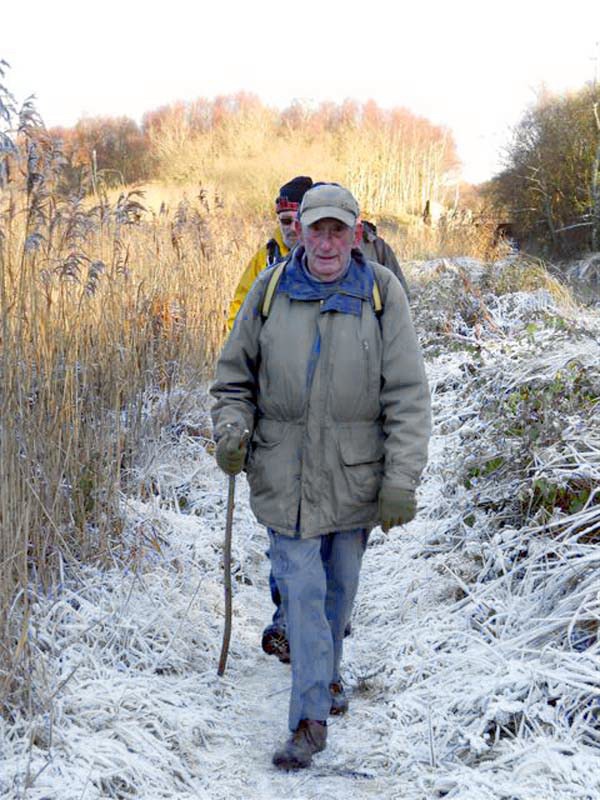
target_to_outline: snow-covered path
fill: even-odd
[[[146,545],[137,575],[90,574],[89,591],[57,601],[44,618],[46,630],[55,632],[53,686],[67,680],[57,701],[53,720],[40,712],[31,749],[15,747],[5,773],[2,798],[106,798],[110,797],[239,799],[400,798],[460,797],[465,798],[597,798],[599,794],[576,793],[560,770],[588,770],[599,757],[578,747],[570,754],[563,743],[546,741],[498,745],[503,755],[472,767],[452,757],[444,718],[450,695],[473,697],[485,692],[484,677],[496,684],[504,671],[507,685],[518,677],[488,645],[476,641],[455,652],[443,652],[461,625],[468,628],[465,616],[451,613],[456,583],[424,541],[435,541],[445,522],[428,520],[427,504],[439,502],[438,472],[433,468],[424,486],[422,519],[386,537],[375,530],[365,558],[352,635],[346,642],[345,673],[352,699],[349,716],[331,720],[328,750],[315,757],[313,769],[296,774],[279,773],[269,763],[274,746],[285,736],[290,669],[260,651],[260,634],[271,612],[264,534],[248,510],[245,479],[238,480],[234,553],[236,572],[232,645],[225,677],[215,675],[221,636],[223,598],[219,567],[224,511],[225,482],[204,450],[189,439],[171,448],[159,471],[165,498],[169,493],[168,479],[188,491],[186,514],[165,509],[159,500],[131,503],[132,528]],[[22,792],[24,776],[44,768],[28,791]],[[433,461],[444,453],[444,436],[432,445]],[[9,731],[5,723],[2,740],[10,743],[20,726]],[[469,702],[454,711],[464,724]],[[559,780],[547,771],[555,761]],[[486,749],[473,735],[472,747]]]
[[[548,630],[566,630],[583,608],[598,620],[600,556],[595,548],[544,539],[495,525],[494,495],[516,491],[510,477],[497,480],[482,500],[459,479],[465,445],[484,447],[487,428],[477,420],[476,396],[520,380],[531,374],[552,373],[577,353],[584,367],[599,362],[598,325],[595,336],[539,331],[536,347],[494,340],[474,354],[473,347],[429,356],[436,424],[428,468],[420,494],[421,514],[413,523],[386,536],[374,530],[364,560],[351,637],[347,638],[343,673],[350,692],[350,714],[331,720],[327,748],[307,771],[285,775],[271,767],[272,750],[285,737],[290,669],[260,650],[261,631],[271,616],[265,534],[249,512],[246,479],[238,478],[234,524],[234,622],[226,675],[216,676],[223,624],[222,549],[227,485],[201,439],[187,433],[206,426],[205,410],[150,439],[140,459],[140,484],[153,487],[142,499],[127,499],[126,546],[107,570],[84,568],[74,577],[67,566],[61,592],[41,598],[31,620],[32,719],[0,720],[0,799],[89,800],[100,798],[243,800],[336,800],[378,798],[416,800],[444,797],[478,800],[596,800],[600,799],[600,758],[587,707],[600,692],[598,642],[581,652],[548,635]],[[600,435],[592,429],[572,448],[589,460],[587,477],[597,470]],[[586,512],[591,525],[600,523],[597,505]],[[580,430],[571,418],[565,436]],[[540,583],[540,563],[550,576]]]
[[[367,553],[352,637],[347,640],[346,672],[351,693],[351,714],[331,721],[328,750],[317,757],[312,770],[290,775],[274,770],[270,761],[273,748],[288,734],[286,724],[291,669],[260,650],[260,635],[271,614],[265,534],[249,512],[245,479],[238,479],[235,520],[234,567],[240,579],[234,581],[234,626],[230,653],[225,677],[215,675],[221,638],[223,600],[219,569],[226,483],[203,447],[189,440],[173,446],[157,473],[165,496],[129,505],[139,555],[139,571],[123,576],[118,570],[89,574],[86,591],[58,599],[41,618],[39,671],[56,670],[47,683],[63,686],[52,717],[41,711],[32,730],[33,746],[23,737],[25,722],[3,727],[2,740],[14,744],[1,781],[2,797],[59,798],[141,797],[146,798],[343,798],[420,797],[413,775],[406,775],[405,754],[414,749],[409,722],[402,723],[388,703],[385,676],[392,656],[391,639],[398,625],[398,600],[403,606],[402,565],[395,560],[403,548],[394,547],[393,558],[381,533]],[[169,489],[167,478],[189,491],[185,514],[163,508]],[[368,599],[373,588],[379,593],[386,584],[395,600],[388,609],[380,599],[375,604]],[[33,786],[24,790],[26,775]]]

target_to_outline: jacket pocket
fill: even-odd
[[[273,527],[282,526],[285,530],[294,527],[297,515],[297,481],[294,476],[297,471],[295,438],[288,423],[262,418],[258,423],[253,435],[247,470],[247,475],[251,493],[251,505],[256,516],[261,520],[268,520]]]
[[[366,503],[375,502],[379,490],[383,473],[383,461],[384,457],[383,436],[378,425],[356,425],[342,429],[339,434],[339,449],[343,472],[350,502]]]
[[[367,391],[370,394],[377,390],[377,376],[375,373],[375,353],[372,352],[372,347],[367,339],[363,339],[361,343],[361,348],[365,365],[365,371]]]
[[[281,422],[274,422],[270,420],[261,419],[258,423],[253,434],[250,446],[250,452],[248,462],[248,472],[251,473],[256,466],[257,462],[260,464],[265,456],[267,460],[271,457],[268,454],[280,445],[285,435],[285,430]]]

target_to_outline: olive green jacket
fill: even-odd
[[[400,281],[407,295],[410,300],[410,293],[407,281],[393,250],[387,242],[377,234],[377,229],[375,225],[369,221],[363,220],[363,234],[360,248],[367,260],[376,262],[385,266],[393,272]]]
[[[415,490],[425,465],[431,425],[429,393],[421,350],[416,338],[405,292],[389,269],[371,263],[383,300],[383,309],[378,317],[371,302],[363,300],[361,316],[335,312],[319,313],[320,301],[293,301],[283,291],[275,294],[267,319],[261,315],[260,306],[271,271],[264,271],[256,280],[246,298],[221,355],[211,393],[217,399],[212,411],[216,439],[223,433],[228,423],[251,434],[247,471],[252,509],[260,522],[282,534],[310,537],[360,527],[371,528],[379,523],[377,499],[381,484]],[[321,344],[310,388],[306,378],[318,328]]]

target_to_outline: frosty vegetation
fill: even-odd
[[[460,798],[464,800],[594,800],[600,796],[600,700],[598,626],[600,603],[600,427],[597,420],[600,391],[599,305],[581,306],[537,264],[512,258],[491,266],[465,259],[409,264],[414,317],[426,355],[433,400],[435,429],[416,521],[385,536],[377,529],[372,533],[345,658],[345,679],[350,691],[351,713],[330,722],[329,747],[304,774],[280,774],[270,764],[272,749],[285,736],[290,668],[261,653],[260,635],[271,614],[265,534],[249,512],[246,482],[239,478],[234,523],[234,621],[232,647],[224,678],[216,677],[223,621],[222,554],[226,483],[213,462],[206,392],[177,396],[154,399],[145,413],[165,422],[135,456],[139,493],[121,498],[125,518],[123,560],[104,570],[83,565],[76,576],[66,567],[58,592],[35,597],[29,624],[31,685],[27,708],[0,721],[0,797],[73,800],[100,798],[266,798]]]

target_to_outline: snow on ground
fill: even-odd
[[[238,478],[234,527],[234,626],[226,674],[216,677],[223,622],[222,554],[226,484],[198,431],[206,428],[206,397],[148,444],[139,459],[141,496],[123,499],[127,514],[125,542],[112,567],[83,569],[83,584],[66,571],[61,592],[40,597],[30,623],[32,690],[28,715],[0,721],[0,798],[91,800],[95,798],[206,798],[211,800],[353,798],[500,800],[596,800],[600,798],[599,553],[600,510],[593,488],[600,477],[600,432],[595,413],[600,386],[600,316],[595,312],[560,309],[547,294],[453,295],[466,269],[472,282],[481,279],[481,264],[458,263],[432,288],[425,288],[413,303],[427,357],[436,420],[430,462],[420,494],[421,513],[414,522],[387,535],[374,531],[366,554],[350,639],[346,639],[345,676],[351,699],[350,714],[330,721],[328,748],[309,770],[288,774],[273,769],[269,758],[286,733],[290,669],[260,650],[261,633],[271,614],[265,534],[249,512],[246,479]],[[546,513],[551,490],[564,504]]]

